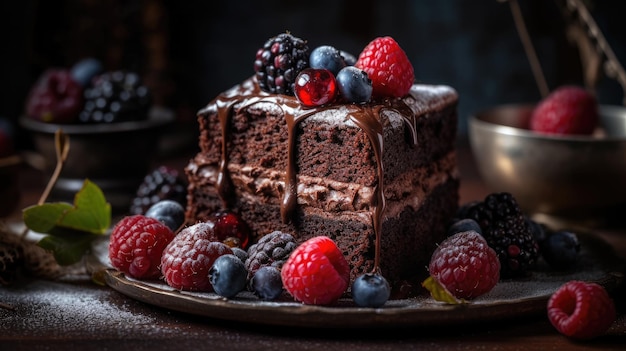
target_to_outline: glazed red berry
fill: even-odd
[[[549,319],[553,326],[561,333],[569,337],[576,339],[590,339],[601,335],[605,333],[616,319],[616,312],[614,304],[607,292],[602,286],[594,283],[579,281],[569,281],[560,287],[550,298],[547,306]]]
[[[296,79],[294,88],[296,96],[302,105],[309,107],[320,106],[332,102],[335,97],[337,89],[336,81],[334,75],[328,69],[319,69],[307,68],[300,72]]]
[[[297,300],[306,304],[319,305],[328,305],[337,301],[348,288],[350,268],[347,261],[333,240],[325,236],[318,236],[305,241],[294,250],[281,269],[281,276],[285,289]]]
[[[489,292],[499,281],[500,263],[494,250],[490,247],[482,236],[474,231],[467,231],[458,233],[444,240],[433,253],[429,266],[429,272],[431,276],[457,298],[472,299]]]
[[[109,257],[113,266],[120,271],[132,277],[139,279],[155,279],[160,277],[161,273],[159,268],[163,251],[167,245],[171,242],[174,237],[174,233],[165,225],[156,219],[143,216],[144,215],[135,215],[125,217],[118,222],[112,230],[109,247]]]
[[[214,233],[214,224],[209,222],[201,222],[191,226],[187,227],[181,230],[165,249],[161,259],[161,271],[167,284],[172,287],[179,290],[198,291],[213,291],[210,281],[209,274],[210,269],[217,258],[225,254],[232,254],[232,250],[224,244],[218,241]]]
[[[218,212],[213,215],[211,219],[215,224],[214,231],[218,241],[222,242],[231,247],[238,247],[245,249],[248,247],[250,235],[250,229],[247,223],[237,214],[230,212]]]
[[[404,96],[409,92],[414,80],[414,69],[405,52],[393,38],[387,36],[376,38],[367,45],[360,54],[354,66],[366,72],[372,83],[373,90],[372,95],[378,97],[400,97]]]
[[[573,86],[562,86],[554,91],[537,105],[532,114],[530,124],[530,129],[537,132],[562,135],[581,134],[592,134],[599,122],[598,105],[594,96],[589,92],[581,87]]]

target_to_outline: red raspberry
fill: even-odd
[[[113,266],[120,271],[132,277],[139,279],[155,279],[160,277],[159,265],[163,251],[174,237],[173,231],[159,221],[153,218],[146,217],[142,215],[134,215],[125,217],[118,222],[112,230],[109,247],[109,257]]]
[[[580,281],[569,281],[560,287],[550,298],[547,305],[548,317],[553,326],[561,333],[569,337],[576,339],[590,339],[604,334],[609,328],[616,318],[616,310],[613,302],[605,289],[601,286],[595,283],[591,283]]]
[[[214,231],[214,224],[211,222],[201,222],[192,226],[182,229],[166,248],[163,253],[161,260],[161,271],[167,284],[176,289],[194,291],[213,291],[209,276],[209,270],[218,257],[225,254],[233,254],[232,250],[226,245],[218,241]]]
[[[554,91],[537,105],[532,114],[530,122],[530,129],[534,131],[543,133],[567,135],[572,134],[591,134],[594,130],[599,122],[598,107],[597,101],[593,95],[584,89],[576,86],[562,86]]]
[[[499,281],[500,263],[494,250],[489,247],[485,239],[479,234],[474,231],[467,231],[458,233],[444,240],[433,253],[429,266],[430,275],[456,297],[464,299],[472,299],[490,291]]]
[[[406,54],[394,39],[390,37],[379,37],[370,42],[363,50],[360,54],[354,66],[366,72],[371,80],[373,89],[372,95],[378,97],[401,97],[406,95],[409,91],[414,81],[414,72],[413,67]]]
[[[336,302],[347,289],[349,282],[350,266],[333,240],[325,236],[319,236],[307,240],[295,249],[282,267],[281,276],[285,289],[297,300],[306,304],[321,305],[328,305]]]
[[[29,117],[45,122],[54,123],[69,123],[77,121],[79,112],[81,111],[83,104],[83,89],[81,85],[73,79],[69,70],[63,69],[50,69],[45,71],[31,89],[27,98],[26,105],[26,112]]]

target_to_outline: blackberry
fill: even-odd
[[[119,71],[107,72],[95,78],[93,84],[85,89],[84,95],[85,101],[83,110],[79,115],[79,121],[85,123],[108,123],[141,120],[146,119],[151,102],[151,95],[148,88],[142,84],[141,80],[138,74],[133,72]]]
[[[248,257],[248,255],[247,251],[239,247],[231,247],[231,249],[234,255],[238,257],[244,264],[247,259]]]
[[[261,89],[267,92],[288,95],[294,95],[294,85],[296,78],[301,71],[309,66],[309,56],[310,54],[307,41],[291,35],[290,33],[282,33],[267,40],[263,47],[257,51],[254,66],[257,81]]]
[[[143,181],[138,188],[135,196],[132,201],[130,208],[131,215],[140,214],[145,214],[152,205],[164,200],[170,200],[178,202],[183,208],[186,206],[187,184],[185,179],[176,170],[163,165],[155,169],[145,176]]]
[[[280,270],[282,266],[296,246],[297,246],[294,237],[290,234],[279,231],[275,231],[260,238],[258,242],[249,247],[248,252],[248,257],[245,263],[245,266],[248,271],[248,278],[250,279],[260,267],[267,266],[273,266]]]
[[[539,247],[517,202],[511,194],[506,192],[488,194],[482,202],[473,204],[465,209],[464,217],[474,219],[480,226],[484,237],[497,254],[501,264],[501,270],[500,277],[505,278],[511,278],[525,275],[534,265],[538,257]]]

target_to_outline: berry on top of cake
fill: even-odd
[[[219,95],[198,112],[200,150],[185,168],[188,181],[187,223],[210,220],[215,212],[227,211],[237,214],[250,228],[250,243],[254,244],[266,235],[278,231],[290,234],[298,244],[321,235],[333,240],[349,264],[351,281],[365,273],[380,273],[393,286],[422,274],[437,243],[445,237],[447,224],[457,211],[459,182],[455,149],[458,95],[453,88],[441,85],[415,84],[413,67],[399,44],[389,37],[376,38],[357,56],[328,45],[311,49],[307,41],[288,33],[282,33],[267,40],[251,58],[254,62],[254,76]]]
[[[355,66],[367,73],[372,81],[373,89],[373,95],[381,97],[403,97],[408,93],[414,80],[414,72],[413,67],[405,52],[393,38],[387,36],[374,39],[363,50],[359,56]]]

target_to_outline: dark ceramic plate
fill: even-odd
[[[87,264],[89,271],[115,290],[134,299],[167,309],[218,319],[268,325],[299,327],[334,328],[356,328],[448,325],[499,320],[545,313],[546,304],[551,294],[568,280],[580,280],[597,282],[609,288],[619,283],[623,277],[620,261],[611,252],[607,244],[591,235],[585,235],[581,237],[583,249],[577,271],[558,273],[540,268],[527,279],[501,282],[488,294],[463,305],[451,305],[440,303],[427,296],[408,299],[390,300],[380,309],[356,307],[349,298],[341,299],[337,305],[329,307],[305,305],[288,300],[268,302],[260,300],[250,293],[242,292],[232,299],[225,299],[213,293],[205,293],[177,291],[159,281],[141,281],[128,278],[122,273],[110,267],[108,259],[108,241],[104,240],[96,244]]]

